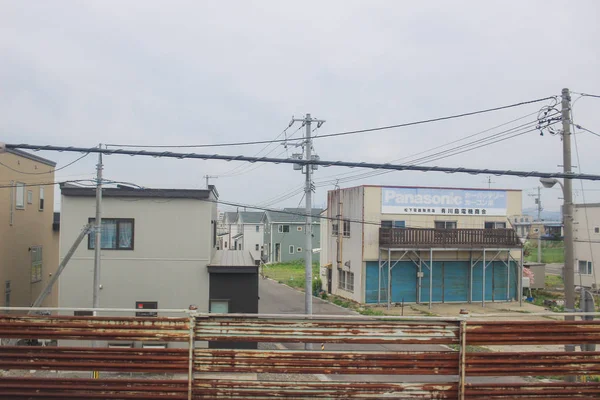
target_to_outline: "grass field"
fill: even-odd
[[[280,263],[265,265],[263,267],[262,272],[264,276],[294,288],[304,289],[305,285],[305,271],[304,260],[299,260],[288,263]],[[319,267],[317,263],[313,263],[313,281],[315,278],[320,279],[319,271]]]
[[[564,242],[560,241],[542,241],[542,263],[564,263]],[[532,262],[537,262],[537,241],[531,240],[526,243],[524,248],[525,252],[525,261]]]

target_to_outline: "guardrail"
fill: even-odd
[[[547,382],[515,381],[514,377],[586,375],[600,374],[600,352],[526,351],[477,352],[469,345],[517,346],[525,344],[558,345],[600,342],[600,321],[484,321],[455,318],[339,316],[213,315],[186,311],[183,317],[97,317],[0,315],[0,338],[17,339],[57,339],[59,346],[0,346],[0,369],[11,372],[0,377],[0,399],[24,399],[91,398],[114,399],[130,398],[211,399],[270,399],[292,397],[296,399],[335,398],[470,399],[542,398],[600,398],[600,382]],[[275,380],[269,375],[268,380],[243,380],[240,374],[259,374],[301,374],[314,380],[288,382]],[[234,347],[238,342],[258,342],[265,348],[257,350],[226,348],[206,348],[206,341]],[[91,341],[132,342],[135,348],[90,347]],[[59,371],[80,372],[101,371],[100,379],[63,374]],[[32,371],[55,371],[52,376],[18,376],[20,371]],[[304,350],[301,343],[317,343],[316,350]],[[332,379],[320,381],[313,378],[324,374]],[[166,348],[146,347],[156,343],[164,344]],[[347,375],[356,377],[351,380],[334,378]]]

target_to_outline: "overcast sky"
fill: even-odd
[[[314,135],[395,124],[466,112],[560,94],[562,87],[585,93],[600,94],[600,1],[580,1],[336,1],[56,1],[0,1],[0,142],[90,146],[101,144],[198,144],[273,139],[287,126],[292,116],[301,117],[306,113],[328,121]],[[222,200],[254,204],[285,198],[271,207],[297,206],[303,194],[299,193],[304,177],[288,165],[241,165],[219,161],[172,160],[122,156],[105,157],[105,177],[151,187],[204,188],[204,175],[223,175],[213,180]],[[416,154],[538,111],[546,102],[456,120],[378,132],[315,140],[314,148],[323,160],[386,162],[397,159],[414,160]],[[426,164],[430,165],[548,171],[558,171],[562,156],[561,137],[533,132]],[[396,172],[366,179],[347,181],[341,187],[369,184],[488,187],[488,176],[434,173]],[[579,172],[599,174],[600,137],[585,132],[575,135],[580,158],[579,165],[573,144],[573,163]],[[341,168],[320,168],[314,176],[318,187],[314,205],[323,206],[336,178],[347,178],[364,171]],[[600,134],[600,99],[580,98],[574,105],[574,122]],[[528,194],[539,185],[536,178],[491,177],[491,187],[524,189],[524,208],[534,206]],[[93,178],[96,156],[89,157],[55,174],[57,180]],[[213,153],[255,155],[265,146],[183,150]],[[558,210],[560,190],[543,190],[542,197],[546,209]],[[46,152],[39,154],[58,162],[58,167],[78,158],[79,154]],[[277,144],[259,154],[286,157],[299,150]],[[585,182],[585,201],[600,201],[600,183]],[[454,145],[460,145],[536,119],[535,115]],[[579,181],[574,184],[576,202],[584,202]]]

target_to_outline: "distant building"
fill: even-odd
[[[241,234],[237,239],[239,244],[238,248],[249,252],[255,260],[260,260],[264,242],[264,225],[262,221],[264,212],[239,212],[237,220],[238,228],[238,235]]]
[[[1,189],[0,205],[0,288],[3,297],[2,306],[21,307],[31,306],[56,270],[59,262],[58,251],[58,232],[53,229],[54,186],[39,185],[40,182],[54,182],[54,169],[56,165],[53,161],[19,150],[7,150],[0,154],[0,179],[5,187]],[[57,288],[53,289],[42,305],[46,307],[57,307]]]
[[[281,211],[266,211],[262,219],[264,226],[264,258],[268,263],[281,262],[287,262],[306,258],[304,250],[306,241],[305,231],[306,217],[306,213],[305,209],[297,208],[285,208]],[[320,241],[320,216],[322,209],[313,208],[311,215],[313,216],[312,223],[312,249],[321,248]],[[319,254],[315,252],[312,257],[313,262],[319,261]]]
[[[516,231],[518,236],[523,239],[527,239],[530,232],[533,220],[533,217],[526,215],[515,215],[509,217],[510,224]]]
[[[575,270],[575,285],[579,285],[590,288],[598,288],[598,280],[600,277],[600,203],[595,203],[591,204],[574,204],[573,223]]]
[[[224,212],[223,225],[226,231],[221,235],[222,241],[222,246],[219,247],[224,250],[237,250],[237,246],[236,241],[242,236],[238,236],[239,232],[239,226],[237,222],[238,216],[238,212]]]
[[[522,246],[515,230],[508,226],[507,216],[521,214],[522,194],[520,190],[470,189],[427,187],[377,186],[366,185],[328,192],[327,229],[322,229],[321,272],[324,290],[361,303],[410,303],[504,301],[520,298],[519,290],[522,273]]]
[[[531,223],[528,239],[537,239],[540,234],[542,239],[542,240],[563,239],[563,223],[560,221],[535,221]]]
[[[207,267],[216,251],[217,211],[215,201],[219,198],[216,189],[212,185],[206,190],[111,188],[103,189],[102,250],[100,304],[102,308],[138,308],[143,315],[156,315],[152,309],[187,309],[190,304],[197,305],[199,312],[209,312],[209,275]],[[92,307],[95,234],[91,233],[78,248],[60,278],[59,307]],[[95,222],[95,189],[62,184],[62,206],[60,226],[60,257],[64,257],[84,225]]]

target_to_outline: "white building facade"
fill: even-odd
[[[574,279],[575,285],[590,288],[597,288],[600,275],[600,269],[598,266],[600,262],[600,203],[592,204],[575,204],[573,215],[574,255],[575,266],[574,271],[575,275]]]

